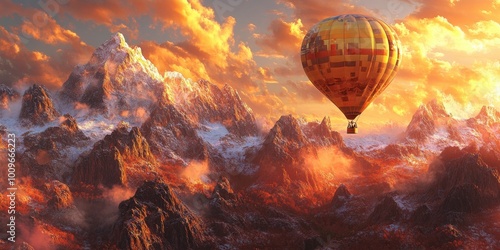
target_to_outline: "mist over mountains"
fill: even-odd
[[[320,121],[308,121],[285,113],[268,132],[261,129],[253,112],[230,85],[219,86],[206,80],[193,81],[176,72],[160,73],[152,63],[143,57],[140,47],[129,47],[122,35],[118,33],[96,49],[88,63],[76,66],[60,90],[50,91],[36,83],[21,92],[0,84],[0,133],[2,137],[2,150],[6,149],[7,133],[16,134],[19,190],[19,236],[15,247],[67,248],[121,249],[215,249],[267,248],[296,249],[362,248],[368,245],[378,249],[410,248],[487,248],[500,243],[498,227],[500,192],[500,113],[493,107],[485,106],[472,118],[458,119],[448,112],[440,100],[434,100],[418,108],[403,133],[373,142],[363,137],[344,141],[343,135],[333,130],[329,116]],[[6,189],[6,172],[2,170],[2,188]],[[7,200],[1,200],[1,211],[7,211]],[[7,159],[0,158],[0,164],[6,165]],[[4,239],[0,245],[11,247]]]

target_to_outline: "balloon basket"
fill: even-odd
[[[347,128],[347,134],[357,134],[358,132],[358,128]]]

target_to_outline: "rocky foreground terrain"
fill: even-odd
[[[7,234],[1,231],[0,249],[412,249],[417,248],[456,249],[496,249],[500,244],[500,113],[493,107],[484,106],[476,116],[466,120],[454,118],[438,99],[418,108],[404,132],[393,138],[366,144],[363,138],[345,140],[341,134],[332,130],[329,117],[311,122],[289,115],[282,116],[268,132],[259,129],[253,113],[229,85],[219,86],[203,80],[195,82],[175,72],[160,74],[154,65],[143,57],[140,48],[131,48],[120,33],[97,48],[87,64],[77,66],[59,90],[51,91],[35,83],[24,91],[0,85],[0,130],[2,155],[6,155],[7,134],[16,134],[17,201],[16,206],[17,235],[15,245],[6,240]],[[7,224],[8,199],[1,199],[1,224]],[[7,196],[7,171],[1,171],[1,191]],[[1,156],[0,166],[7,166],[7,159]]]

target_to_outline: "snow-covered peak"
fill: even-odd
[[[89,62],[85,67],[88,68],[104,67],[107,71],[115,73],[119,70],[131,69],[136,72],[143,72],[150,77],[158,81],[163,81],[163,76],[160,75],[157,68],[148,60],[144,58],[140,47],[130,47],[121,33],[117,33],[111,37],[111,38],[96,49]]]
[[[423,105],[419,108],[419,112],[420,111],[426,112],[430,117],[437,119],[438,118],[444,117],[448,117],[450,116],[445,107],[443,103],[443,102],[436,100],[438,99],[434,99],[425,105]]]
[[[442,102],[435,99],[425,105],[421,105],[414,115],[413,115],[412,119],[407,128],[405,137],[408,139],[414,139],[418,141],[426,141],[430,135],[436,132],[436,126],[440,123],[441,120],[445,120],[451,117],[446,110]]]
[[[99,58],[103,59],[107,56],[114,53],[115,51],[122,50],[130,49],[130,48],[124,37],[122,33],[117,33],[114,35],[108,40],[98,47],[95,51],[93,55],[98,56],[99,56]]]
[[[298,145],[303,145],[307,143],[307,140],[302,130],[298,119],[297,119],[291,115],[281,116],[269,133],[266,138],[265,143],[284,144],[292,143]]]
[[[500,112],[499,112],[492,106],[483,106],[481,110],[477,116],[474,118],[481,123],[487,124],[491,123],[495,123],[500,122]]]
[[[198,84],[190,79],[186,79],[181,73],[177,72],[168,71],[164,73],[164,82],[165,86],[164,95],[165,98],[171,101],[175,104],[179,104],[183,105],[187,102],[189,102],[189,96],[198,89]]]
[[[0,95],[12,96],[19,95],[15,90],[11,88],[4,84],[0,84]]]
[[[257,133],[257,129],[252,111],[241,99],[236,90],[227,85],[222,88],[208,81],[204,80],[195,81],[184,77],[180,72],[165,72],[164,77],[164,87],[163,98],[173,105],[187,116],[193,124],[208,122],[222,121],[230,132],[239,135],[253,135]]]
[[[149,107],[157,101],[164,89],[164,77],[159,74],[158,70],[149,60],[145,59],[139,47],[130,47],[122,34],[117,33],[96,49],[88,63],[84,65],[77,66],[64,84],[60,95],[66,100],[85,104],[93,110],[97,110],[107,118],[113,118],[124,119],[135,125],[139,125],[147,116],[149,112]],[[116,123],[117,119],[112,121]]]

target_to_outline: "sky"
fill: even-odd
[[[391,84],[363,113],[359,121],[360,129],[367,131],[389,130],[406,126],[419,106],[435,99],[442,100],[454,117],[466,118],[477,114],[482,106],[488,105],[500,108],[500,0],[250,0],[133,0],[129,1],[109,0],[91,0],[87,1],[65,0],[18,1],[0,0],[0,82],[21,89],[36,82],[55,90],[62,85],[76,65],[87,63],[94,49],[118,32],[123,33],[129,45],[141,47],[144,56],[155,64],[160,72],[177,71],[194,80],[206,79],[220,86],[228,84],[237,90],[242,98],[253,110],[258,121],[265,127],[269,127],[282,115],[290,114],[310,120],[320,120],[325,116],[330,116],[335,129],[344,130],[347,123],[343,114],[309,82],[302,68],[299,54],[303,37],[314,24],[325,18],[342,14],[355,13],[376,16],[392,26],[401,40],[403,55],[400,70]]]

